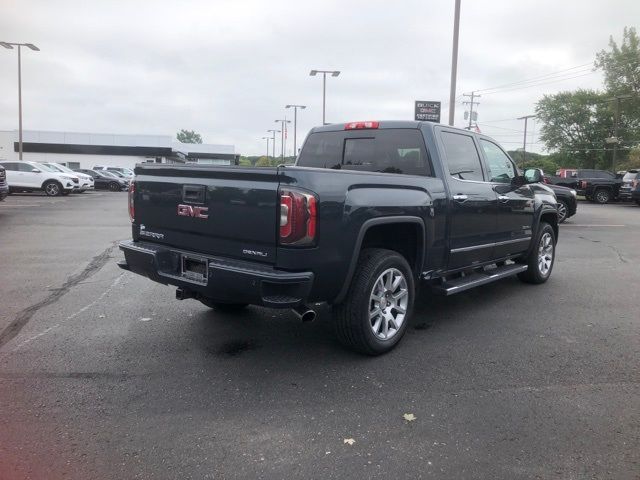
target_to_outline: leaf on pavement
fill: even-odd
[[[405,413],[403,416],[404,419],[408,422],[414,421],[416,420],[416,416],[412,413]]]
[[[343,440],[344,444],[353,445],[355,443],[355,439],[351,438],[346,438]]]

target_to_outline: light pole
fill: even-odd
[[[34,51],[39,51],[39,48],[34,45],[35,44],[27,43],[0,42],[0,45],[7,49],[11,49],[15,46],[17,47],[18,55],[18,83],[19,117],[19,160],[23,160],[23,156],[22,127],[22,103],[21,80],[21,47],[24,46]]]
[[[266,155],[267,161],[269,158],[269,140],[271,140],[271,137],[265,136],[267,137],[262,137],[262,139],[267,141],[266,144]]]
[[[283,119],[276,119],[275,122],[280,122],[281,124],[281,158],[283,163],[284,163],[285,141],[286,124],[292,122],[288,120],[287,121],[286,117]]]
[[[322,73],[323,77],[323,125],[326,125],[325,117],[326,109],[326,75],[331,73],[331,76],[336,77],[342,72],[338,71],[317,70],[310,70],[310,76],[315,76],[319,73]]]
[[[275,161],[275,157],[276,159],[275,152],[276,139],[275,137],[276,133],[280,133],[280,130],[270,129],[271,130],[267,130],[267,131],[272,133],[272,141],[273,157]]]
[[[454,126],[455,105],[457,73],[458,51],[459,28],[460,12],[460,8],[461,0],[455,0],[454,23],[452,58],[450,88],[449,111],[449,125]]]
[[[304,109],[307,107],[304,105],[287,105],[286,104],[285,109],[294,108],[294,156],[298,157],[297,156],[297,108]]]

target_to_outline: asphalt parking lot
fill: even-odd
[[[506,478],[587,478],[640,479],[640,342],[639,285],[640,207],[628,204],[594,205],[581,202],[577,215],[561,227],[557,259],[550,282],[538,287],[511,279],[446,298],[422,296],[411,328],[399,348],[384,357],[366,358],[342,349],[333,338],[329,309],[321,306],[318,321],[302,325],[292,313],[252,307],[239,314],[215,314],[196,301],[176,301],[172,289],[118,269],[116,241],[130,236],[125,193],[95,192],[52,199],[38,194],[10,196],[0,208],[0,478],[149,479],[258,478]]]

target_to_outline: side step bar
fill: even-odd
[[[440,285],[434,285],[432,288],[435,293],[441,294],[447,296],[451,295],[482,285],[486,284],[508,277],[518,274],[527,270],[527,265],[513,264],[499,267],[479,273],[475,273],[462,277],[446,281]]]

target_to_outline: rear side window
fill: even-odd
[[[323,132],[321,133],[314,133],[309,136],[302,149],[298,158],[297,165],[308,167],[321,168],[340,168],[342,159],[343,145],[344,134],[340,132]]]
[[[421,132],[416,129],[382,129],[348,132],[320,132],[310,135],[305,144],[298,159],[297,165],[301,166],[322,168],[347,169],[352,170],[429,176],[432,174]]]
[[[630,171],[626,173],[623,178],[623,181],[629,181],[633,180],[638,179],[640,178],[640,173],[637,171]]]
[[[484,179],[479,155],[472,137],[467,135],[449,132],[442,132],[441,138],[444,145],[445,153],[450,175],[455,178],[465,180],[480,181],[484,181]]]

